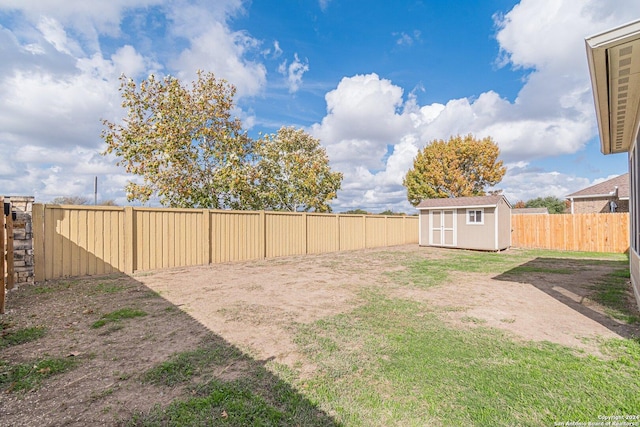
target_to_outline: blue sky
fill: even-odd
[[[80,0],[3,0],[0,9],[0,191],[6,195],[34,195],[40,203],[65,195],[93,196],[93,176],[99,176],[99,199],[113,199],[125,205],[124,184],[131,178],[115,165],[115,158],[101,156],[100,119],[118,120],[123,115],[118,94],[118,77],[123,73],[134,78],[170,74],[192,81],[197,69],[211,71],[238,87],[236,112],[252,135],[275,131],[283,125],[303,128],[321,140],[334,168],[344,173],[343,187],[333,205],[335,212],[358,208],[376,212],[387,210],[413,212],[401,183],[417,151],[433,140],[461,133],[492,137],[500,147],[508,172],[498,186],[512,202],[551,195],[560,197],[628,170],[625,155],[602,156],[600,150],[584,45],[587,36],[640,17],[640,2],[628,0],[547,0],[439,1],[289,0],[277,1],[118,0],[87,2]]]

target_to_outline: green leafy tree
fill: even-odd
[[[549,196],[547,197],[540,197],[526,201],[525,207],[530,208],[535,208],[546,207],[550,214],[556,214],[565,213],[566,205],[565,201],[554,196]]]
[[[357,209],[353,210],[349,210],[341,213],[346,214],[352,214],[363,215],[367,215],[370,213],[366,211],[361,209]]]
[[[246,137],[239,120],[230,116],[234,105],[235,87],[209,73],[198,72],[198,78],[188,87],[183,86],[177,78],[169,76],[160,80],[152,75],[138,85],[132,80],[123,75],[120,79],[120,91],[126,116],[121,124],[103,120],[105,128],[101,135],[107,146],[104,154],[114,153],[119,159],[118,164],[124,166],[127,172],[139,176],[141,181],[129,182],[126,188],[128,201],[138,200],[145,203],[154,195],[158,197],[161,204],[172,207],[243,208],[248,200],[249,178],[253,170],[247,159],[252,151],[252,140]]]
[[[392,216],[402,216],[406,215],[405,213],[401,212],[393,212],[393,211],[389,209],[379,213],[379,215]]]
[[[475,196],[485,195],[485,187],[493,186],[500,182],[506,171],[502,161],[498,161],[499,149],[496,143],[489,137],[481,139],[476,139],[470,134],[463,137],[459,136],[451,137],[448,141],[440,140],[433,141],[418,152],[412,168],[408,171],[402,184],[407,188],[408,201],[415,206],[424,199]]]
[[[50,203],[54,204],[65,205],[85,205],[89,204],[89,198],[82,196],[61,196],[53,199]]]
[[[342,182],[342,173],[332,171],[329,165],[329,159],[319,140],[302,130],[291,127],[281,127],[276,134],[265,135],[255,143],[255,173],[253,177],[255,185],[253,203],[259,203],[261,209],[293,211],[331,212],[329,202],[335,198]]]

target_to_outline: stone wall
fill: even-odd
[[[32,217],[32,210],[34,201],[34,197],[30,196],[13,196],[9,197],[5,197],[5,202],[11,201],[12,209],[16,214],[16,219],[13,223],[14,237],[14,257],[15,285],[34,282],[34,267],[33,244]]]

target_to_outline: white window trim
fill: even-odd
[[[469,225],[484,225],[485,213],[484,208],[474,208],[470,209],[466,209],[466,224]],[[479,222],[471,222],[469,217],[469,213],[473,211],[474,212],[480,211],[481,213],[481,221]],[[475,214],[474,217],[475,219]]]

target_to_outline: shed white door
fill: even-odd
[[[431,222],[430,244],[437,246],[455,246],[456,242],[456,219],[455,210],[435,210],[430,212]]]

